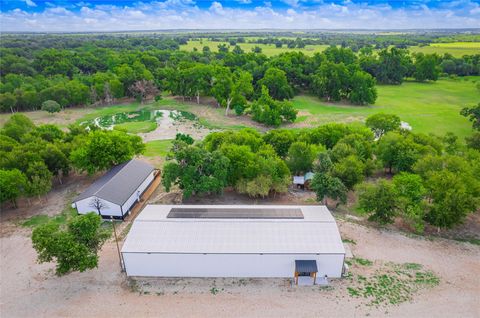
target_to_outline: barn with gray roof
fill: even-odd
[[[118,219],[122,219],[129,213],[131,209],[155,178],[155,170],[153,166],[139,160],[131,160],[114,167],[97,180],[88,188],[74,199],[72,207],[76,208],[79,214],[85,214],[91,212],[95,212],[99,214],[103,217],[109,218],[112,216]]]

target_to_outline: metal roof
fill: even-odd
[[[318,270],[316,260],[295,260],[295,271],[299,273],[313,273],[318,272]]]
[[[119,205],[123,205],[128,199],[151,173],[155,168],[149,164],[139,160],[134,159],[118,165],[114,167],[97,180],[88,188],[74,199],[73,202],[77,202],[84,199],[94,196]]]
[[[228,254],[345,254],[344,247],[335,221],[325,206],[296,206],[302,210],[305,219],[202,219],[166,218],[173,205],[151,205],[146,207],[135,220],[122,248],[123,253],[145,253]],[[250,209],[271,207],[270,206],[242,206]],[[233,206],[216,206],[221,207],[231,208]],[[183,205],[179,207],[196,207]]]

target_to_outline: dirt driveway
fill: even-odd
[[[106,243],[101,251],[99,268],[83,273],[73,273],[60,278],[53,275],[53,264],[36,264],[36,252],[32,249],[29,236],[30,230],[18,228],[1,236],[1,294],[0,313],[1,317],[170,317],[323,317],[331,316],[342,317],[364,316],[423,317],[480,317],[480,247],[464,243],[458,243],[441,239],[433,241],[407,237],[398,233],[373,229],[349,222],[339,221],[342,236],[356,241],[352,248],[354,254],[377,262],[386,261],[420,263],[437,274],[441,280],[439,285],[414,296],[414,300],[397,306],[388,306],[377,309],[362,305],[361,300],[349,297],[344,288],[345,282],[333,282],[333,290],[322,290],[316,287],[294,287],[282,280],[216,280],[210,279],[192,280],[152,280],[157,289],[150,292],[129,283],[119,271],[118,258],[113,242]],[[213,293],[211,288],[215,288],[219,293]],[[153,283],[147,281],[145,287]]]

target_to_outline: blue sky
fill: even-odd
[[[280,1],[256,0],[160,0],[156,1],[102,0],[69,1],[65,0],[0,0],[0,27],[2,31],[66,31],[71,32],[170,29],[256,29],[265,28],[288,29],[394,29],[417,28],[480,28],[480,0],[456,0],[452,1],[422,0],[417,1],[349,0],[334,1],[322,0],[284,0]]]

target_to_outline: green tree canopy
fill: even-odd
[[[384,224],[393,223],[396,213],[396,194],[394,186],[392,183],[384,179],[380,179],[375,183],[362,183],[357,187],[358,199],[358,205],[361,210],[369,216],[369,220],[378,222]]]
[[[82,272],[88,269],[92,269],[98,266],[98,252],[105,241],[109,237],[109,233],[101,228],[101,217],[94,213],[77,216],[69,222],[66,228],[60,226],[58,223],[52,222],[39,226],[33,230],[32,237],[33,248],[38,252],[38,259],[39,263],[56,261],[56,275],[63,275],[72,271],[78,271]]]
[[[121,131],[112,130],[114,131],[94,131],[85,136],[80,136],[77,142],[77,148],[73,150],[70,157],[73,165],[78,169],[92,174],[98,171],[109,169],[115,165],[122,163],[131,159],[135,156],[143,152],[145,146],[139,136],[129,135]]]
[[[46,111],[50,113],[60,112],[61,108],[62,108],[60,104],[53,100],[47,100],[42,103],[42,110]]]
[[[267,88],[271,97],[276,100],[282,100],[289,99],[293,97],[293,90],[290,86],[287,79],[285,71],[272,67],[267,69],[262,79],[258,81],[258,86],[262,91],[263,95],[263,85]]]
[[[396,115],[392,114],[378,113],[368,117],[366,121],[366,126],[370,128],[378,139],[388,132],[396,130],[400,128],[401,122],[400,118]]]
[[[6,170],[0,169],[0,203],[11,201],[16,207],[16,199],[21,196],[25,194],[27,186],[27,180],[25,176],[22,172],[17,169],[10,170]]]

